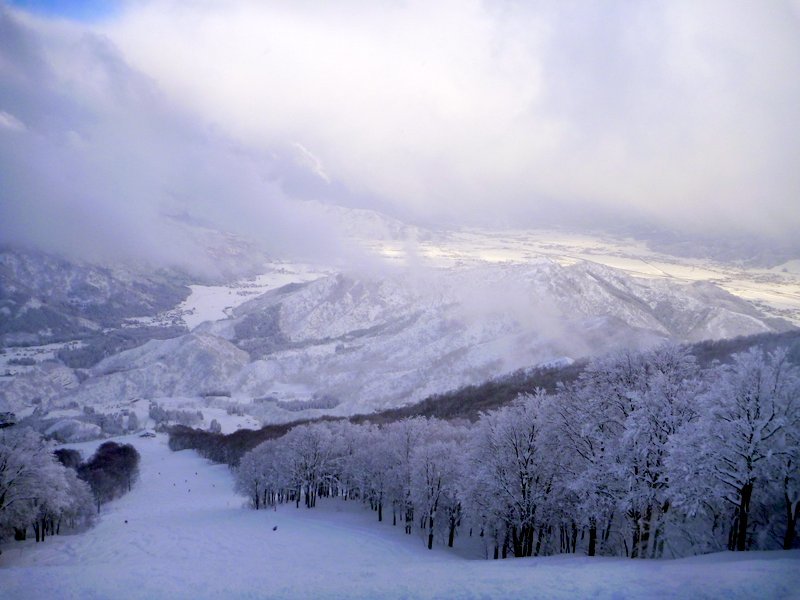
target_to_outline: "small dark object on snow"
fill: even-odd
[[[279,528],[278,527],[277,525],[273,527],[273,531],[275,531]]]
[[[124,523],[127,524],[128,522],[128,520],[125,520]]]

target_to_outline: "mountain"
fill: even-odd
[[[154,272],[141,265],[96,265],[40,253],[7,249],[0,253],[0,309],[3,315],[1,345],[0,409],[34,420],[37,427],[89,435],[80,422],[105,431],[119,431],[132,411],[145,423],[153,406],[159,415],[207,426],[213,417],[227,424],[278,423],[328,414],[341,416],[402,407],[435,395],[538,366],[558,366],[620,348],[645,348],[664,341],[691,342],[789,330],[793,325],[777,316],[796,317],[793,295],[796,276],[787,269],[764,272],[711,263],[691,263],[654,254],[624,240],[542,232],[427,231],[369,211],[315,204],[312,208],[343,227],[366,250],[391,257],[390,261],[367,260],[349,269],[268,259],[251,243],[183,217],[173,219],[174,229],[203,249],[193,273],[176,269]]]
[[[215,396],[215,406],[232,405],[269,423],[322,414],[349,415],[405,405],[426,397],[534,365],[567,364],[578,358],[619,348],[644,348],[665,340],[693,341],[784,330],[788,324],[762,315],[748,303],[709,283],[676,284],[667,280],[634,278],[612,268],[590,263],[565,266],[544,258],[528,265],[489,265],[447,269],[395,270],[379,275],[335,274],[306,283],[292,284],[267,292],[236,307],[229,318],[200,325],[190,334],[167,340],[153,340],[110,357],[83,372],[84,381],[61,395],[61,403],[100,406],[109,398],[123,400],[195,397],[198,408],[209,405],[202,398]]]
[[[155,268],[149,263],[101,261],[88,262],[77,258],[69,258],[40,251],[6,246],[0,250],[0,347],[44,344],[90,338],[124,326],[128,327],[142,321],[152,323],[152,318],[175,309],[190,293],[189,284],[222,284],[261,273],[267,257],[256,245],[234,234],[220,231],[184,216],[165,217],[166,226],[187,250],[185,258],[176,257],[169,268]],[[167,319],[177,325],[175,315],[169,315]]]
[[[408,403],[433,394],[532,365],[561,362],[622,347],[646,347],[663,340],[688,341],[720,338],[786,329],[788,324],[763,316],[748,303],[708,283],[679,284],[655,279],[636,279],[611,268],[589,263],[567,266],[541,259],[536,264],[475,267],[379,277],[336,275],[301,286],[270,292],[237,308],[232,319],[205,325],[204,330],[229,339],[256,359],[242,371],[233,392],[252,397],[307,399],[323,396],[337,398],[340,403],[332,413],[347,414]]]
[[[0,345],[37,345],[84,338],[97,334],[110,327],[119,327],[126,319],[154,314],[171,309],[188,295],[189,291],[185,284],[186,280],[169,273],[157,272],[144,275],[126,267],[101,266],[76,260],[70,260],[41,252],[4,248],[0,253]]]

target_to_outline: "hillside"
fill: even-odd
[[[481,413],[509,404],[520,394],[533,392],[538,388],[554,393],[558,384],[574,381],[587,365],[585,359],[568,365],[532,368],[489,380],[477,385],[464,386],[446,393],[434,395],[407,406],[351,416],[349,420],[355,423],[387,423],[414,417],[431,417],[450,420],[477,420]],[[214,433],[185,426],[177,426],[170,429],[170,445],[174,449],[194,448],[210,460],[236,465],[244,453],[266,440],[279,438],[296,425],[310,422],[315,419],[299,419],[285,423],[265,425],[259,429],[242,429],[229,434]],[[791,362],[800,365],[800,331],[791,331],[780,334],[765,334],[718,341],[707,341],[689,345],[687,349],[696,359],[701,368],[709,367],[715,362],[730,362],[732,355],[756,346],[770,352],[778,348],[788,349]],[[319,417],[318,419],[334,419],[343,417]]]
[[[245,510],[245,499],[232,493],[232,475],[225,466],[210,464],[192,452],[169,452],[163,435],[150,440],[133,436],[119,440],[134,444],[141,455],[140,478],[129,494],[104,506],[98,525],[83,534],[51,537],[43,544],[10,542],[4,545],[0,565],[0,584],[4,597],[38,599],[66,597],[128,599],[249,597],[302,598],[469,598],[527,596],[555,598],[595,597],[658,598],[788,598],[800,585],[797,551],[719,554],[676,560],[634,561],[623,559],[570,556],[496,561],[484,560],[479,536],[459,538],[455,552],[440,547],[430,552],[418,536],[407,536],[387,523],[380,524],[356,502],[324,501],[312,511],[287,505],[275,511]],[[87,457],[96,443],[75,446]]]

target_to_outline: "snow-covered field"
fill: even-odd
[[[800,552],[721,554],[677,560],[642,561],[578,557],[558,557],[497,561],[466,558],[477,546],[450,552],[441,548],[428,551],[419,537],[403,535],[401,529],[377,523],[373,514],[352,503],[331,502],[311,511],[285,506],[274,512],[243,509],[243,499],[232,492],[232,476],[225,466],[210,464],[191,451],[169,452],[164,436],[145,440],[134,436],[120,439],[133,443],[142,455],[141,477],[131,493],[105,506],[98,526],[82,534],[49,538],[44,544],[29,542],[4,544],[0,564],[0,598],[466,598],[524,597],[529,598],[800,598]],[[87,457],[96,443],[77,445]]]
[[[265,272],[258,276],[244,279],[228,285],[215,286],[197,285],[190,286],[191,294],[176,310],[190,331],[203,322],[214,321],[227,318],[232,310],[243,303],[267,291],[292,283],[306,282],[323,276],[330,271],[323,268],[301,263],[283,263],[277,262],[264,265]]]

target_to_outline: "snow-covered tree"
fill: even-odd
[[[136,431],[140,428],[138,416],[135,412],[131,411],[128,416],[127,427],[128,431]]]
[[[27,527],[33,526],[37,541],[44,541],[46,536],[59,533],[63,521],[70,527],[78,527],[91,522],[92,504],[93,500],[86,484],[78,479],[74,470],[64,467],[52,451],[51,446],[32,430],[12,428],[0,431],[0,537],[13,529],[17,538],[24,539]]]
[[[333,475],[337,468],[338,458],[335,454],[332,434],[328,426],[322,422],[294,427],[281,440],[281,444],[284,448],[291,481],[297,493],[296,500],[299,505],[301,495],[303,495],[306,507],[311,508],[315,506],[317,497],[322,486],[330,486]]]
[[[713,373],[714,382],[708,393],[700,399],[700,418],[682,431],[674,443],[685,450],[676,449],[671,465],[683,487],[682,504],[688,512],[695,513],[704,507],[712,512],[715,501],[720,501],[728,507],[729,520],[727,545],[730,550],[746,550],[751,546],[753,503],[777,485],[787,492],[785,500],[788,515],[797,516],[796,468],[791,469],[798,461],[797,434],[800,424],[800,378],[796,370],[786,361],[786,352],[780,351],[767,355],[757,348],[735,356],[732,364],[719,367]],[[796,524],[787,518],[787,535],[789,530]]]
[[[268,502],[266,496],[270,486],[271,468],[277,444],[275,440],[268,440],[244,455],[240,461],[235,473],[235,491],[249,498],[252,507],[258,510]]]
[[[475,481],[472,490],[472,504],[480,507],[488,522],[502,522],[505,526],[501,548],[510,547],[515,557],[532,556],[534,549],[534,536],[537,523],[537,512],[550,494],[555,474],[541,444],[545,426],[542,408],[544,393],[518,398],[512,405],[482,416],[477,426],[472,463],[475,474]]]
[[[0,430],[0,530],[8,530],[14,527],[26,526],[37,518],[38,511],[37,506],[40,496],[44,497],[45,490],[42,486],[49,467],[57,461],[39,434],[30,429],[14,427]]]
[[[576,551],[579,546],[590,555],[607,554],[644,558],[705,552],[727,546],[738,549],[796,547],[800,496],[800,420],[800,376],[781,351],[767,356],[757,350],[735,356],[733,364],[701,370],[686,349],[665,345],[646,352],[622,352],[592,361],[575,381],[559,387],[556,394],[523,394],[510,405],[481,415],[477,424],[457,426],[437,419],[413,418],[378,426],[344,421],[297,426],[283,437],[263,443],[242,458],[237,473],[237,488],[255,508],[288,500],[314,507],[318,495],[362,500],[383,519],[384,508],[391,505],[394,525],[399,514],[407,533],[422,529],[429,549],[438,535],[452,545],[459,525],[465,523],[485,541],[487,557],[526,556]]]
[[[404,521],[406,534],[412,534],[414,521],[414,503],[412,497],[412,458],[414,450],[422,440],[428,423],[426,419],[420,418],[412,418],[389,424],[384,429],[388,437],[392,455],[388,483],[388,493],[393,506],[393,511],[400,511]]]
[[[416,513],[427,527],[427,548],[432,549],[436,529],[444,530],[446,525],[449,532],[451,546],[460,510],[462,469],[459,459],[466,437],[461,430],[441,421],[428,422],[425,439],[413,449],[410,459],[411,475],[411,498]]]

